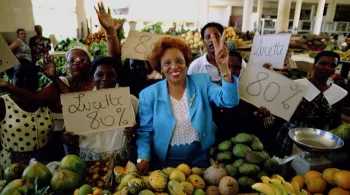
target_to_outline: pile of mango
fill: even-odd
[[[211,159],[211,161],[217,161],[222,168],[223,166],[229,175],[237,179],[240,189],[251,189],[251,186],[263,176],[271,175],[275,173],[279,173],[280,169],[279,162],[271,157],[264,149],[264,145],[260,142],[259,138],[254,135],[244,133],[240,133],[234,137],[219,144],[217,148],[211,148],[209,152],[209,156]]]

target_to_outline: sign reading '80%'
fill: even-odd
[[[139,32],[131,31],[128,36],[122,48],[122,57],[127,58],[142,60],[146,60],[147,56],[152,50],[155,42],[164,35],[160,35],[146,32]]]
[[[3,72],[19,64],[19,63],[18,59],[17,59],[9,48],[8,44],[6,42],[1,34],[0,35],[0,72]]]
[[[284,119],[288,121],[294,113],[302,98],[307,87],[295,82],[284,76],[277,73],[261,67],[254,66],[250,66],[243,74],[240,80],[239,85],[240,94],[242,99],[253,104],[258,107],[263,106],[269,109],[271,113]]]

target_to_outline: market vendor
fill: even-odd
[[[263,131],[269,125],[264,125],[264,121],[270,119],[271,115],[270,111],[264,107],[257,108],[253,105],[241,99],[236,107],[230,108],[225,108],[219,107],[212,103],[213,116],[213,120],[217,126],[215,145],[216,145],[235,136],[239,133],[251,133],[256,135],[260,138],[264,137],[263,135],[267,133]],[[230,69],[231,74],[239,78],[242,72],[242,58],[240,54],[233,50],[229,52],[229,60],[228,65]]]
[[[18,29],[16,33],[17,33],[17,38],[9,47],[13,53],[14,53],[17,58],[24,58],[30,61],[32,61],[32,57],[31,50],[29,46],[26,42],[27,34],[25,30],[23,29]]]
[[[85,161],[90,160],[104,160],[108,159],[117,153],[124,159],[131,159],[131,150],[135,129],[131,128],[126,128],[124,129],[119,129],[95,132],[77,135],[73,135],[68,128],[64,134],[64,143],[67,150],[67,154],[75,154]],[[120,74],[121,62],[111,57],[99,57],[94,60],[91,65],[91,69],[95,87],[93,91],[103,89],[108,89],[115,88]],[[130,94],[130,98],[134,115],[137,116],[138,110],[138,99],[134,96]]]
[[[288,123],[287,121],[277,135],[277,143],[279,147],[275,147],[284,155],[289,155],[292,151],[292,140],[289,138],[288,133],[290,129],[298,127],[304,127],[315,128],[325,130],[330,130],[338,127],[341,123],[341,111],[343,103],[343,98],[347,95],[347,91],[335,84],[330,82],[329,78],[334,74],[336,68],[340,61],[340,57],[337,53],[330,51],[322,51],[316,55],[313,67],[313,74],[310,78],[300,79],[295,81],[307,87],[307,89],[302,100]]]
[[[234,107],[239,103],[238,78],[232,75],[228,66],[228,52],[224,44],[224,35],[221,39],[219,44],[215,34],[210,34],[214,44],[216,61],[221,73],[222,87],[211,82],[209,75],[205,74],[190,75],[186,77],[186,69],[192,58],[190,49],[186,43],[180,38],[168,37],[168,36],[160,38],[155,44],[153,49],[148,58],[153,68],[165,75],[165,79],[141,91],[139,98],[139,103],[140,127],[137,131],[139,137],[137,138],[138,153],[137,168],[140,173],[146,173],[150,167],[150,163],[154,169],[168,166],[175,167],[183,162],[190,166],[205,167],[209,166],[206,151],[215,142],[215,125],[212,119],[212,113],[209,102],[214,102],[217,106],[224,107]],[[155,152],[151,155],[152,149]]]
[[[43,36],[42,33],[42,27],[39,25],[35,25],[35,29],[36,35],[31,38],[30,37],[29,43],[30,49],[31,47],[32,59],[34,60],[32,60],[34,64],[43,57],[43,56],[48,54],[51,49],[51,43],[50,39]]]
[[[221,73],[217,63],[215,59],[215,54],[213,42],[211,38],[211,34],[214,34],[217,39],[220,39],[223,33],[224,29],[222,25],[218,23],[212,22],[207,24],[201,29],[201,35],[204,41],[205,46],[208,52],[203,55],[192,62],[189,67],[187,73],[189,75],[201,73],[206,73],[210,75],[211,79],[214,83],[221,84]],[[246,66],[246,64],[244,60],[242,60],[242,64],[243,70]]]
[[[50,160],[47,146],[50,140],[50,135],[53,128],[53,123],[51,111],[47,106],[39,106],[23,99],[7,93],[0,98],[0,131],[1,135],[0,166],[4,169],[11,164],[21,162],[29,163],[31,158],[35,158],[40,161],[47,162]],[[14,86],[34,93],[38,87],[39,76],[38,75],[38,68],[29,61],[25,59],[19,59],[20,64],[12,69],[8,70],[7,73],[12,80]],[[4,81],[1,85],[7,85]]]

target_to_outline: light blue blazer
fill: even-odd
[[[152,144],[159,159],[163,162],[165,161],[168,149],[176,122],[174,118],[172,107],[170,102],[167,84],[167,80],[166,79],[141,90],[139,97],[139,104],[140,126],[137,132],[139,136],[137,140],[138,152],[138,158],[142,158],[151,159],[151,150]],[[211,82],[209,75],[205,74],[186,75],[186,93],[191,121],[192,124],[200,136],[201,149],[206,150],[214,143],[216,127],[212,119],[212,113],[210,105],[210,102],[214,102],[217,106],[229,108],[236,106],[239,102],[238,78],[232,75],[233,83],[229,83],[224,80],[222,82],[222,87]]]

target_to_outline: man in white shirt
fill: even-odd
[[[188,75],[202,73],[207,73],[211,76],[211,80],[215,83],[221,84],[220,83],[220,82],[222,78],[221,76],[215,60],[214,46],[212,41],[210,37],[210,34],[214,34],[218,42],[224,30],[224,29],[222,25],[218,23],[213,22],[205,25],[201,30],[201,35],[205,45],[207,49],[207,53],[206,53],[202,56],[198,58],[191,63],[187,72]],[[242,62],[242,68],[245,69],[246,65],[246,64],[243,59]]]

